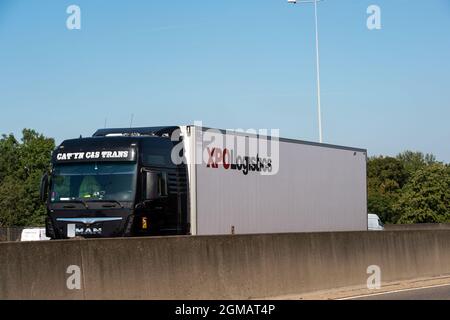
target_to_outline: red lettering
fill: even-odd
[[[228,149],[224,149],[223,152],[223,166],[225,169],[229,169],[230,167],[230,157]],[[228,158],[226,157],[228,154]]]
[[[209,156],[209,158],[207,166],[209,169],[209,167],[216,168],[219,166],[217,164],[214,160],[215,148],[212,148],[212,150],[209,148],[207,148]]]
[[[215,168],[218,168],[218,163],[219,165],[222,161],[222,153],[221,149],[217,148],[215,154]]]

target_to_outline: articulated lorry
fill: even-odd
[[[216,130],[191,125],[186,126],[110,129],[100,129],[92,137],[67,140],[61,143],[52,154],[52,170],[44,176],[41,183],[41,198],[47,205],[46,235],[54,240],[76,237],[115,237],[169,235],[210,235],[301,232],[358,231],[367,230],[366,187],[366,150],[362,149],[285,139],[263,133]]]

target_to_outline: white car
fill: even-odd
[[[379,217],[377,216],[379,215],[369,213],[368,216],[368,230],[373,231],[379,231],[384,230],[384,226]]]
[[[50,238],[46,237],[46,232],[45,228],[29,228],[27,229],[23,229],[21,234],[21,238],[20,241],[35,241],[50,240]]]

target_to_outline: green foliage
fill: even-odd
[[[424,154],[420,152],[406,151],[394,158],[388,157],[374,157],[369,159],[368,164],[368,212],[378,214],[385,223],[414,223],[437,222],[450,222],[450,202],[449,165],[437,162],[435,156],[431,154]]]
[[[417,171],[429,165],[436,163],[436,159],[434,155],[430,154],[424,154],[420,152],[406,151],[397,155],[397,159],[402,162],[405,169],[408,174],[408,179]]]
[[[37,133],[34,130],[24,129],[22,133],[24,135],[19,143],[13,135],[3,135],[0,141],[0,226],[32,226],[43,225],[46,213],[44,205],[39,201],[39,192],[40,180],[43,173],[49,170],[50,166],[51,153],[55,146],[54,140]]]
[[[389,157],[375,157],[369,159],[367,172],[368,178],[368,212],[377,214],[385,223],[395,223],[398,218],[397,213],[394,208],[394,206],[400,195],[401,190],[407,179],[408,175],[401,161],[395,158]]]
[[[396,210],[401,213],[399,223],[419,223],[450,222],[450,167],[442,164],[432,164],[416,171],[412,176],[409,182],[405,187],[399,200],[396,206]]]

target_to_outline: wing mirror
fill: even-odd
[[[46,173],[42,176],[40,186],[40,198],[41,202],[46,202],[48,194],[49,180],[48,173]]]
[[[145,200],[154,200],[159,198],[163,196],[167,196],[167,175],[164,171],[164,173],[153,171],[145,171],[144,195]]]

